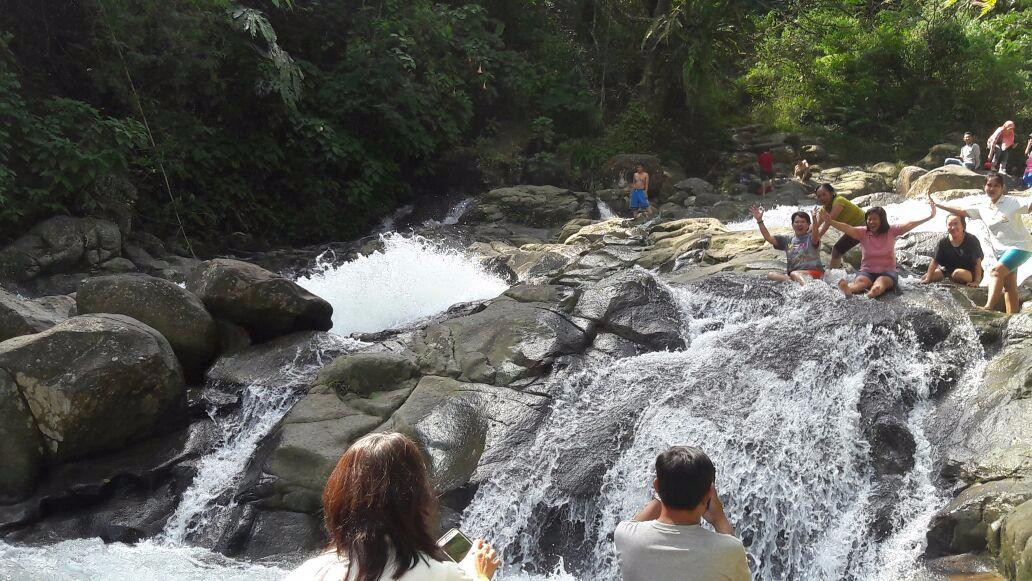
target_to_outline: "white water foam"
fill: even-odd
[[[264,378],[243,390],[239,413],[218,417],[213,408],[210,412],[219,437],[212,452],[202,458],[189,488],[184,491],[177,509],[169,519],[160,537],[161,542],[170,546],[180,546],[207,532],[217,535],[235,505],[235,499],[224,497],[235,489],[251,457],[259,444],[304,393],[303,386],[307,385],[318,370],[333,357],[347,351],[358,349],[365,344],[354,340],[335,337],[317,346],[314,361],[300,363],[301,351],[296,356],[294,362],[285,366],[274,376]],[[331,355],[323,358],[324,351]]]
[[[605,202],[600,199],[597,202],[597,208],[599,212],[600,219],[604,221],[616,217],[615,213],[612,210]]]
[[[330,302],[333,307],[333,334],[344,335],[359,332],[372,332],[403,326],[441,312],[458,303],[493,298],[509,288],[504,280],[486,271],[476,259],[464,252],[446,248],[422,237],[393,233],[382,236],[383,249],[337,266],[324,265],[321,271],[296,281],[299,285]]]
[[[929,212],[929,205],[925,200],[911,199],[903,202],[884,206],[890,222],[894,224],[926,218]],[[980,240],[985,257],[983,261],[983,269],[987,273],[992,266],[996,264],[996,258],[987,228],[982,220],[968,219],[966,230]],[[798,211],[812,212],[814,205],[805,206],[777,206],[764,212],[764,221],[768,228],[791,228],[791,214]],[[936,232],[946,236],[946,226],[947,212],[939,210],[934,218],[916,227],[912,232]],[[981,194],[947,201],[948,206],[959,208],[975,208],[986,204],[987,197]],[[755,221],[751,219],[728,223],[725,228],[732,231],[751,231],[758,230]],[[1032,275],[1032,262],[1019,266],[1018,273],[1019,284]],[[989,276],[984,276],[981,285],[986,287]]]
[[[463,528],[491,540],[510,559],[509,569],[548,567],[558,549],[540,544],[554,542],[547,515],[564,510],[563,519],[583,529],[590,556],[574,566],[581,579],[614,579],[619,577],[611,537],[617,522],[633,515],[648,501],[654,455],[672,444],[701,444],[717,464],[717,483],[731,519],[746,544],[754,579],[914,579],[922,576],[917,564],[930,516],[943,504],[931,480],[930,445],[920,430],[928,409],[926,371],[933,361],[916,342],[843,315],[842,307],[856,315],[865,307],[842,298],[824,284],[788,289],[788,297],[744,300],[723,294],[676,292],[694,318],[687,333],[692,342],[686,351],[651,353],[553,377],[554,405],[531,444],[483,483],[463,517]],[[919,401],[907,424],[919,444],[914,465],[894,498],[893,521],[900,523],[893,536],[879,543],[870,538],[871,512],[879,494],[867,460],[870,450],[862,431],[857,403],[870,374],[883,374],[889,388],[913,392]],[[583,473],[585,461],[604,466],[604,475],[587,496],[570,494],[567,474]]]
[[[159,581],[206,581],[212,579],[227,581],[259,581],[281,579],[287,572],[277,567],[237,561],[201,548],[189,547],[169,547],[148,541],[130,545],[119,543],[106,544],[98,539],[76,539],[39,547],[13,546],[0,541],[0,579],[7,581],[97,581],[113,579]]]

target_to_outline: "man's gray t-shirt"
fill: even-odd
[[[738,538],[714,532],[699,525],[672,525],[652,520],[643,522],[633,521],[623,521],[618,524],[615,533],[615,542],[624,581],[747,581],[751,578],[744,546]]]

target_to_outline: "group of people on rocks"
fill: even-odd
[[[987,301],[981,308],[991,311],[1004,296],[1006,312],[1013,313],[1019,309],[1017,269],[1032,256],[1032,236],[1021,220],[1021,214],[1030,213],[1032,197],[1020,198],[1006,195],[1005,175],[991,172],[986,178],[984,188],[987,203],[978,207],[958,208],[938,203],[928,195],[929,215],[923,219],[891,224],[884,208],[875,206],[865,211],[836,193],[831,184],[820,184],[814,193],[819,204],[810,215],[802,210],[791,215],[793,235],[771,235],[764,222],[762,209],[754,206],[749,209],[764,239],[777,249],[786,252],[787,264],[786,273],[774,272],[767,274],[772,280],[804,282],[825,277],[825,268],[821,259],[821,239],[830,227],[843,233],[832,249],[828,268],[839,268],[844,254],[857,245],[861,248],[860,268],[852,281],[840,280],[838,286],[846,296],[863,293],[873,298],[900,287],[895,252],[895,240],[934,217],[938,209],[948,212],[947,235],[939,241],[933,259],[920,282],[930,283],[948,279],[959,284],[978,286],[983,278],[982,261],[984,254],[979,240],[967,232],[967,219],[979,219],[986,225],[994,255],[999,260],[990,270]]]
[[[327,481],[323,493],[323,514],[330,541],[324,552],[308,560],[287,576],[286,581],[489,581],[501,563],[495,549],[481,539],[470,542],[465,557],[446,550],[448,536],[438,540],[433,523],[437,513],[437,498],[422,454],[417,444],[403,434],[375,432],[358,439],[345,451]],[[743,543],[736,536],[715,488],[715,465],[700,448],[677,445],[656,456],[652,499],[632,519],[619,522],[613,535],[623,581],[749,581],[751,575]],[[702,521],[709,523],[713,530],[702,527]]]

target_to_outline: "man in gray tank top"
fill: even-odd
[[[632,520],[619,522],[614,538],[624,581],[750,581],[750,572],[743,544],[735,535],[714,487],[715,467],[702,449],[678,445],[659,455],[656,460],[656,478],[653,485],[658,497],[650,502]],[[712,525],[716,533],[700,525],[703,519]]]

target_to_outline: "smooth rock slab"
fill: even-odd
[[[29,408],[12,376],[0,369],[0,457],[3,463],[3,468],[0,472],[0,504],[4,504],[22,499],[30,494],[34,488],[42,466],[44,456],[43,439]]]
[[[49,328],[75,314],[75,300],[70,297],[60,296],[35,299],[24,299],[0,288],[0,341],[19,336],[40,332]]]
[[[79,315],[41,333],[14,338],[0,344],[0,368],[13,378],[30,409],[45,442],[48,456],[57,461],[64,461],[120,448],[155,431],[183,405],[184,385],[181,369],[167,340],[151,327],[124,315]]]

